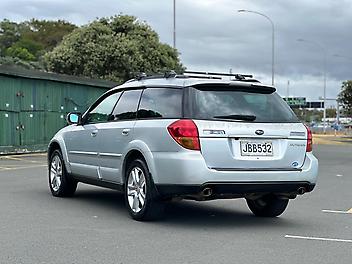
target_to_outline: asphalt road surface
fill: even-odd
[[[136,222],[131,219],[124,207],[123,196],[116,191],[80,184],[74,198],[55,198],[51,196],[47,184],[47,170],[44,155],[37,155],[0,157],[0,263],[31,263],[35,264],[46,263],[64,264],[79,263],[161,263],[281,263],[352,263],[352,146],[315,146],[315,154],[319,157],[320,167],[319,181],[315,190],[290,202],[288,209],[281,217],[272,219],[259,218],[252,216],[243,199],[205,202],[184,201],[171,203],[168,207],[166,219],[156,222]]]

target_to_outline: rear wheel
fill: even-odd
[[[255,200],[246,199],[248,207],[252,211],[254,215],[262,217],[275,217],[280,215],[284,212],[287,207],[288,203],[288,199],[280,199],[276,196],[271,194],[269,194]]]
[[[159,198],[150,174],[146,164],[143,160],[137,159],[130,163],[126,171],[125,194],[125,198],[126,206],[130,214],[133,219],[141,221],[148,220],[155,220],[162,217],[165,205]]]
[[[77,186],[77,182],[67,173],[63,159],[60,150],[54,150],[50,158],[48,176],[49,180],[49,187],[53,196],[60,197],[66,197],[73,196],[76,190]]]

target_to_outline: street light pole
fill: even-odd
[[[244,12],[256,14],[266,18],[271,24],[272,28],[272,84],[274,87],[274,83],[275,67],[275,27],[273,21],[266,15],[262,13],[256,11],[248,10],[240,9],[242,10],[238,10],[238,12]]]
[[[326,132],[326,85],[327,79],[326,81],[327,63],[327,53],[326,48],[317,42],[307,40],[303,39],[297,39],[297,41],[303,42],[310,43],[315,45],[321,49],[323,53],[323,94],[323,101],[324,105],[323,112],[323,129],[324,135]]]
[[[173,48],[176,49],[176,0],[173,0]]]

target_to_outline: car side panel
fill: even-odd
[[[99,152],[98,150],[99,158],[99,166],[101,178],[102,180],[117,183],[122,183],[122,167],[124,155],[126,153],[129,142],[133,140],[133,128],[136,121],[132,120],[123,121],[102,123],[98,125],[99,143]]]

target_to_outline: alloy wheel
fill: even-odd
[[[57,192],[59,189],[61,185],[62,173],[62,164],[61,160],[58,155],[55,155],[52,159],[50,167],[50,184],[53,191]]]
[[[136,213],[140,212],[143,208],[145,203],[146,197],[146,181],[144,173],[139,167],[134,167],[130,172],[128,176],[127,187],[127,192],[128,202],[129,206],[134,213]]]

